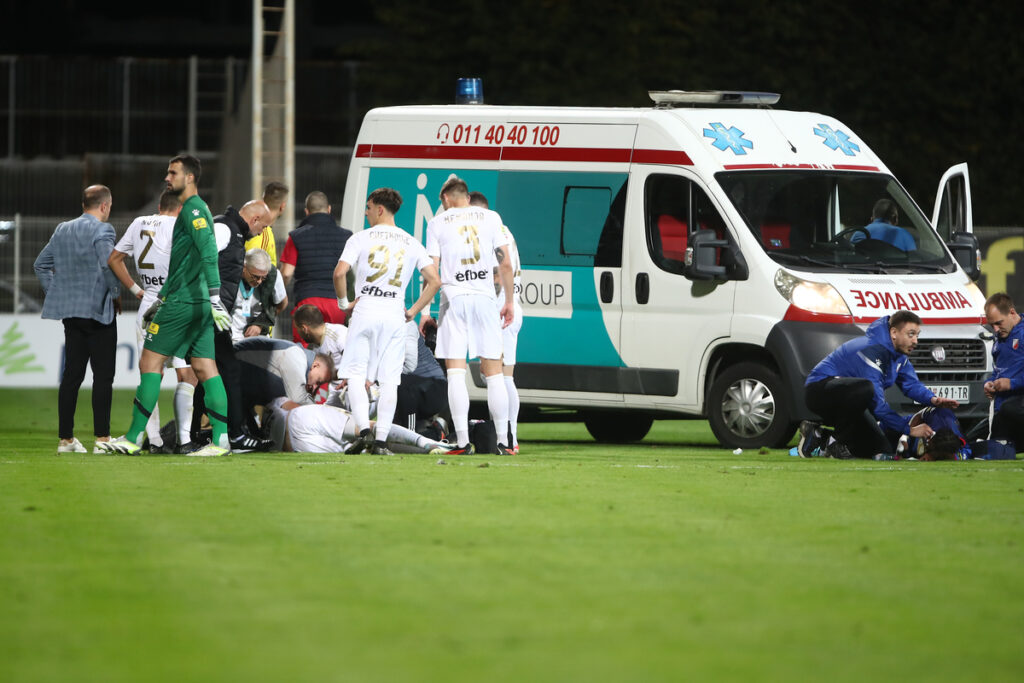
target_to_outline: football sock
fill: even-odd
[[[139,445],[139,437],[144,430],[159,396],[162,373],[142,373],[133,404],[133,412],[131,425],[126,434],[126,438]]]
[[[518,444],[517,429],[518,417],[520,406],[520,400],[513,376],[505,375],[504,379],[508,397],[508,414],[509,428],[512,439],[507,445],[512,447]]]
[[[163,445],[163,440],[160,432],[159,401],[153,407],[151,415],[147,421],[145,430],[150,444],[158,447]]]
[[[366,387],[366,378],[361,376],[352,376],[348,378],[348,400],[352,417],[355,423],[356,430],[361,434],[364,430],[369,429],[370,422],[369,413],[370,403]]]
[[[193,385],[187,382],[179,382],[176,388],[174,396],[174,406],[175,418],[178,435],[178,445],[187,443],[191,441],[191,436],[190,432],[193,410],[193,403],[195,388]]]
[[[377,406],[377,418],[375,434],[376,440],[386,442],[391,428],[397,406],[397,385],[386,383],[380,383],[380,394]]]
[[[210,420],[212,431],[212,443],[223,448],[231,448],[227,432],[227,396],[223,381],[219,374],[204,381],[203,386],[205,393],[206,412]]]
[[[468,390],[466,386],[466,368],[461,368],[447,369],[449,407],[452,415],[453,427],[455,431],[457,444],[461,446],[469,443],[469,434],[468,421],[469,403]]]
[[[490,417],[494,424],[498,444],[504,444],[507,439],[508,421],[508,396],[504,380],[504,375],[499,373],[485,378],[487,394],[487,400]]]
[[[413,431],[399,425],[392,425],[387,440],[388,445],[403,445],[421,448],[425,451],[429,450],[425,445],[434,443],[429,439]]]

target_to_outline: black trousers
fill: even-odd
[[[434,415],[448,413],[447,380],[437,378],[429,378],[408,374],[403,374],[397,392],[397,402],[393,423],[402,426],[409,427],[410,420],[414,426],[416,418],[429,418]]]
[[[79,390],[83,382],[87,365],[91,366],[93,375],[92,398],[94,436],[110,436],[110,418],[117,339],[116,321],[106,324],[87,318],[67,318],[62,320],[65,330],[64,365],[58,395],[59,439],[72,439],[74,432],[74,421]]]
[[[874,393],[874,385],[868,379],[845,377],[832,377],[807,385],[805,391],[805,397],[808,407],[822,418],[823,422],[834,427],[836,439],[847,446],[853,456],[860,458],[872,458],[876,453],[893,453],[892,445],[879,426],[874,416],[870,411]]]
[[[1016,395],[1004,400],[993,417],[991,429],[991,438],[996,440],[1013,441],[1018,452],[1024,450],[1024,396]]]
[[[218,372],[222,378],[227,396],[228,406],[227,422],[229,437],[233,439],[242,435],[244,418],[243,401],[241,386],[241,365],[235,354],[230,331],[220,331],[215,333],[215,353]]]

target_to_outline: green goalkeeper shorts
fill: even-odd
[[[165,356],[211,358],[215,358],[214,339],[214,326],[210,304],[206,301],[192,302],[168,301],[161,306],[152,321],[147,325],[144,336],[144,348]]]

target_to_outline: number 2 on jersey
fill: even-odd
[[[138,257],[137,265],[137,269],[155,269],[155,265],[145,260],[149,250],[153,247],[154,243],[155,232],[150,230],[141,230],[140,235],[146,239],[145,245]]]
[[[368,265],[375,271],[367,277],[367,282],[374,282],[387,274],[390,266],[391,256],[390,249],[385,245],[376,245],[369,250],[367,261]],[[402,282],[401,275],[405,261],[405,248],[396,252],[396,257],[398,265],[397,269],[393,277],[386,282],[395,287],[401,287]]]
[[[475,264],[480,258],[480,250],[478,232],[477,226],[473,225],[463,225],[459,227],[459,232],[463,235],[466,244],[472,247],[472,257],[464,258],[459,261],[463,265],[468,265]]]

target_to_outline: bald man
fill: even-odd
[[[274,214],[262,199],[255,199],[247,202],[237,211],[230,205],[222,215],[215,217],[214,224],[219,254],[218,265],[221,282],[220,296],[230,314],[234,311],[243,279],[246,251],[245,244],[251,238],[259,235],[274,220]],[[224,377],[228,400],[227,425],[231,448],[235,453],[267,448],[267,443],[245,433],[238,390],[240,367],[235,357],[230,329],[215,334],[216,361],[219,373]],[[197,404],[204,397],[198,394]],[[202,414],[198,409],[193,414]]]
[[[93,392],[92,396],[95,443],[94,452],[106,452],[110,436],[110,417],[117,337],[115,315],[119,310],[119,285],[107,262],[115,243],[115,231],[108,221],[112,204],[111,192],[105,185],[92,185],[82,192],[82,216],[58,225],[50,239],[35,261],[34,268],[45,294],[42,318],[62,321],[65,333],[64,366],[58,397],[59,443],[57,452],[87,452],[73,433],[77,399],[87,365],[91,364],[93,375]]]

